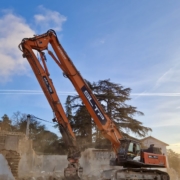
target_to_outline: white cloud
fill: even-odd
[[[0,83],[10,81],[12,76],[19,74],[27,74],[27,72],[30,66],[28,65],[27,60],[22,57],[22,53],[18,48],[18,46],[23,38],[30,37],[37,33],[26,23],[25,19],[14,14],[12,11],[8,10],[3,10],[4,15],[0,17],[0,51]],[[45,31],[51,28],[57,31],[61,31],[62,29],[62,23],[66,21],[67,18],[58,12],[47,9],[42,6],[38,7],[40,13],[35,15],[33,21],[33,28],[36,28],[35,23],[38,27],[37,32],[41,32],[41,30]]]
[[[14,90],[10,89],[2,90],[0,88],[0,95],[6,94],[11,95],[9,94],[14,95],[18,95],[16,94],[21,95],[28,95],[26,94],[31,95],[42,95],[44,94],[42,90],[26,90],[28,89],[24,90],[17,90],[19,89]],[[68,91],[58,91],[56,92],[60,95],[68,96],[66,95],[77,95],[77,92],[70,91],[66,92]]]
[[[38,7],[38,9],[40,13],[35,15],[34,14],[34,19],[37,26],[39,28],[44,32],[45,29],[53,29],[57,31],[61,31],[62,30],[62,26],[63,22],[64,22],[68,19],[67,18],[59,13],[60,12],[50,10],[45,8],[45,7],[41,5],[41,6]]]
[[[105,38],[98,38],[96,39],[90,44],[94,47],[100,46],[104,44],[105,44],[106,41]]]
[[[158,86],[163,83],[167,81],[167,79],[168,81],[171,76],[172,76],[173,72],[173,68],[171,68],[168,70],[157,80],[156,85],[157,86]]]
[[[170,144],[170,146],[179,146],[180,148],[180,143],[172,143],[174,144]]]
[[[177,84],[179,81],[180,73],[179,68],[180,70],[180,63],[178,63],[180,62],[176,63],[170,68],[160,76],[156,82],[156,83],[153,89],[162,88],[163,85],[167,86],[171,86],[171,87],[175,85],[177,87],[178,84]]]
[[[169,97],[180,96],[180,93],[132,93],[131,96],[158,96]]]
[[[16,16],[11,12],[7,12],[4,16],[0,17],[0,45],[0,82],[4,82],[10,80],[11,76],[15,75],[16,74],[22,74],[27,73],[27,69],[28,65],[27,60],[22,57],[22,53],[18,50],[18,46],[23,38],[26,37],[31,37],[34,33],[34,31],[28,26],[23,18]]]

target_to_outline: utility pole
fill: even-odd
[[[27,118],[27,123],[26,132],[26,136],[29,140],[29,130],[30,118],[31,117],[28,113]]]

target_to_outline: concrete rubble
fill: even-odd
[[[19,165],[19,180],[64,180],[63,176],[64,172],[64,168],[67,167],[68,162],[67,161],[67,156],[65,155],[37,155],[34,153],[33,157],[31,154],[30,158],[26,155],[22,155]],[[110,168],[109,167],[109,160],[112,156],[112,154],[108,151],[97,151],[93,149],[86,149],[82,154],[82,156],[80,161],[81,167],[82,165],[84,169],[83,176],[83,180],[96,180],[100,179],[100,174],[102,170]]]

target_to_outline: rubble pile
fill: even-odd
[[[66,179],[62,176],[52,175],[44,175],[40,176],[36,175],[37,176],[27,177],[20,178],[17,180],[64,180]],[[99,180],[99,178],[95,176],[83,176],[83,178],[81,179],[86,180]]]
[[[19,180],[64,180],[64,178],[63,177],[59,177],[47,176],[40,176],[38,177],[29,177],[19,178]]]
[[[18,180],[64,180],[63,174],[60,172],[48,172],[42,171],[40,172],[31,172],[25,176],[20,177]]]
[[[28,153],[27,155],[22,155],[21,158],[19,168],[19,179],[17,180],[64,180],[64,169],[67,165],[67,156],[65,155],[41,155],[33,154],[35,155],[29,157]],[[80,163],[83,167],[83,180],[98,180],[100,179],[100,175],[102,170],[109,169],[109,160],[112,155],[108,154],[111,152],[95,150],[92,148],[89,149],[86,149],[82,154],[82,155]]]

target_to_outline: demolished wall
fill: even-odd
[[[6,160],[2,154],[0,154],[0,180],[15,180],[13,176]]]
[[[50,175],[63,176],[64,172],[64,168],[66,168],[68,164],[67,157],[66,155],[37,155],[35,152],[32,156],[32,154],[26,154],[22,155],[19,165],[19,175],[21,178],[27,176],[31,176],[29,177],[35,176]],[[114,157],[114,153],[108,150],[97,150],[93,148],[89,148],[84,151],[81,155],[80,164],[83,168],[83,174],[84,174],[91,177],[92,176],[99,176],[101,171],[110,168],[109,163],[110,157]]]

